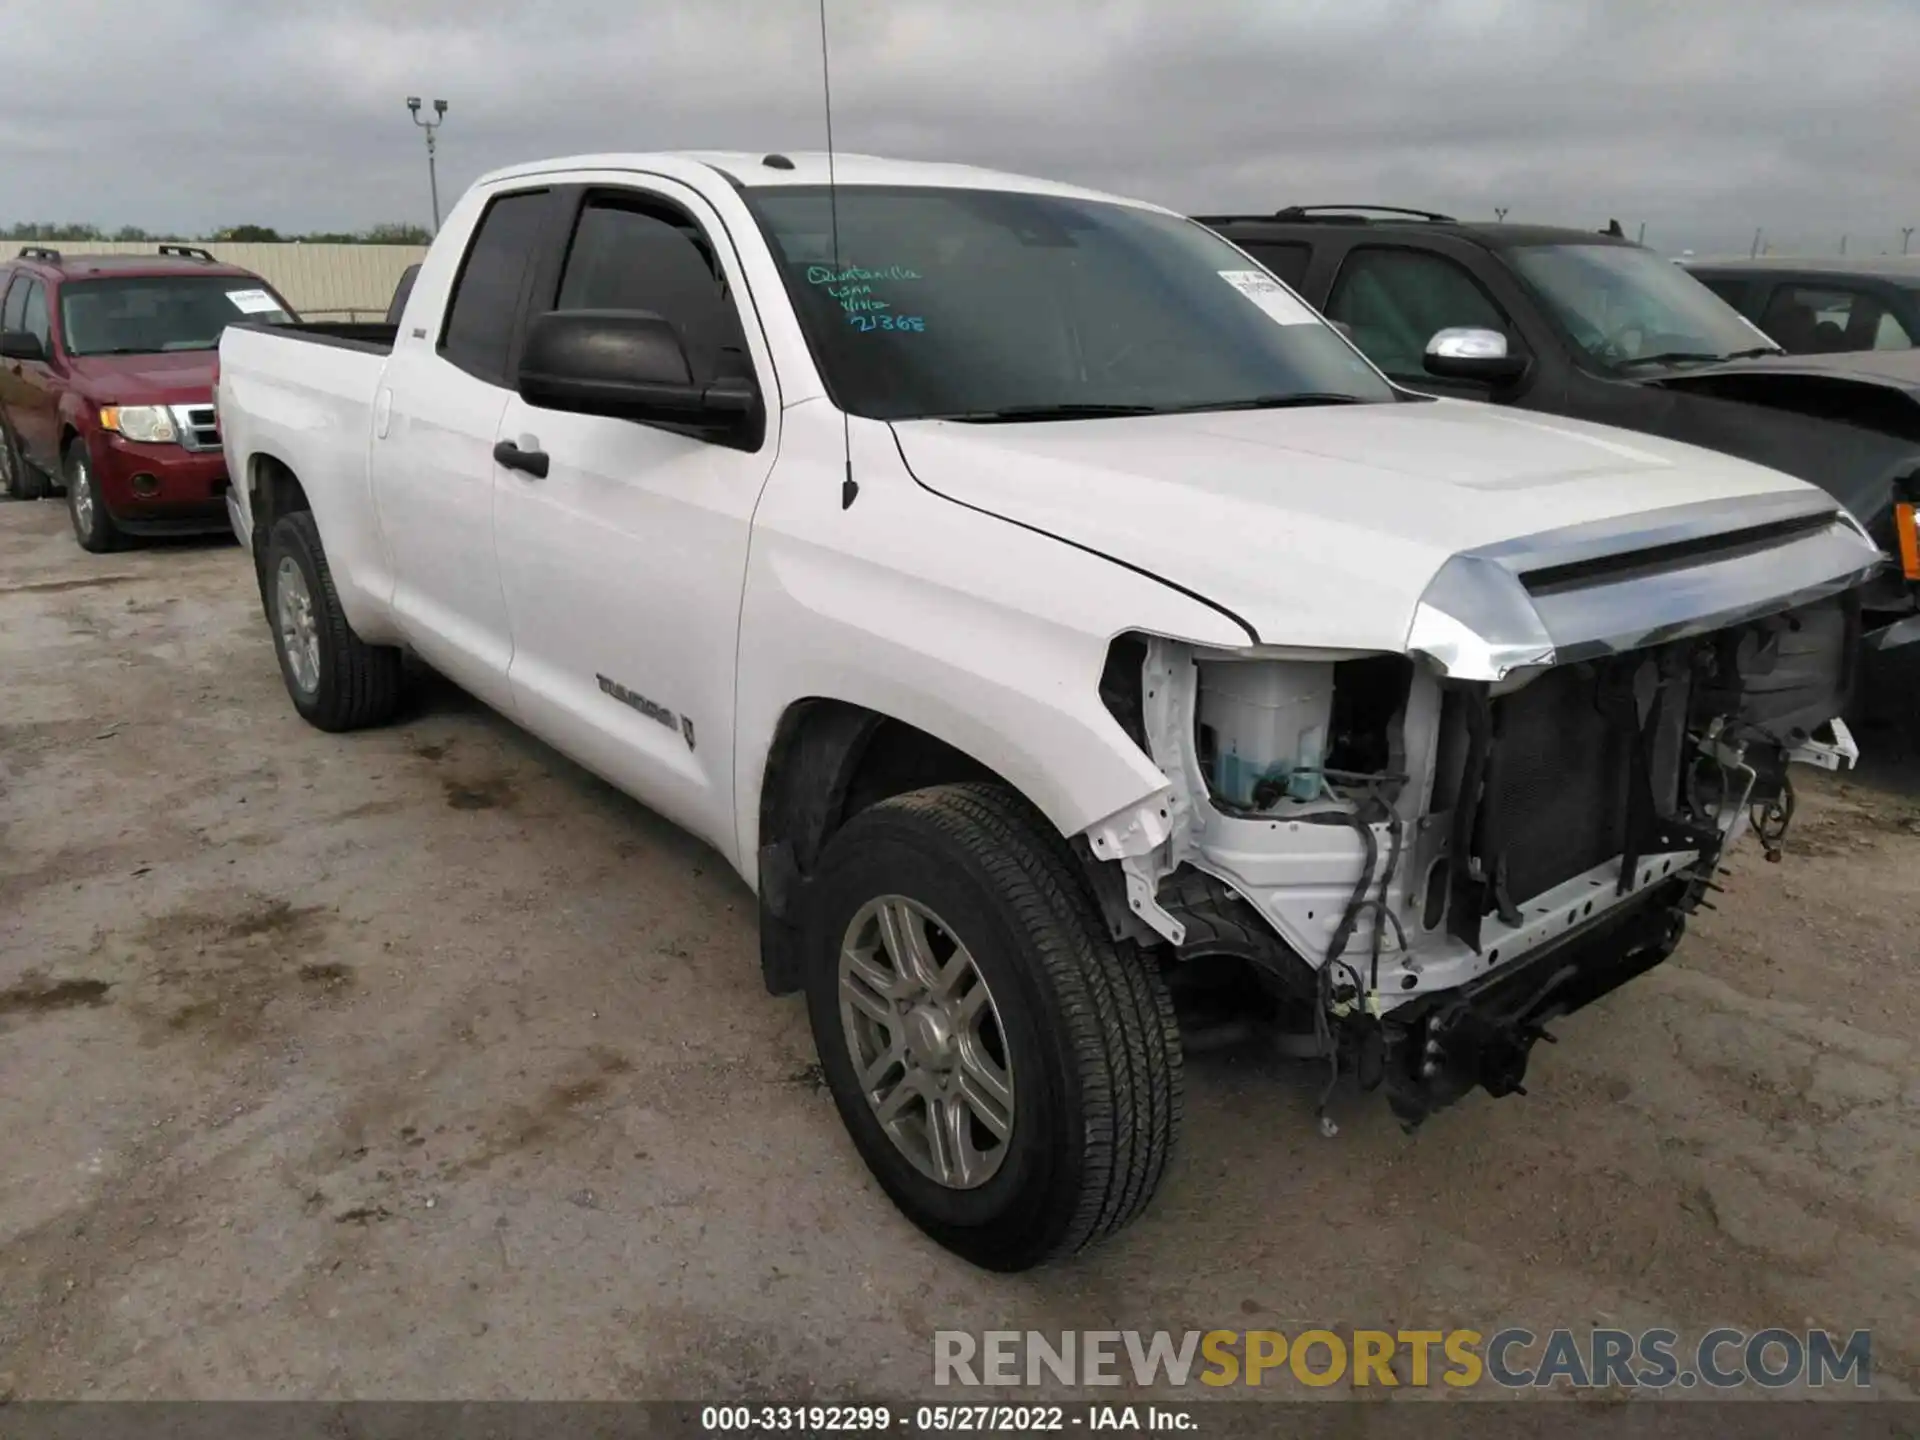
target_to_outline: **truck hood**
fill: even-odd
[[[1674,368],[1651,378],[1651,382],[1685,389],[1695,379],[1728,376],[1797,376],[1854,381],[1920,395],[1920,349],[1811,354],[1779,354],[1751,357],[1711,365]]]
[[[1592,536],[1617,552],[1656,543],[1660,511],[1684,511],[1695,539],[1705,523],[1731,532],[1752,524],[1756,496],[1769,514],[1831,512],[1833,501],[1793,478],[1729,456],[1576,421],[1444,400],[1003,425],[918,420],[894,424],[903,460],[919,483],[945,497],[1099,553],[1196,594],[1238,618],[1261,643],[1372,651],[1405,649],[1423,594],[1455,555],[1517,549],[1509,542],[1571,530],[1587,536],[1579,559],[1597,554]]]
[[[95,402],[122,404],[173,404],[206,403],[211,396],[218,369],[217,351],[208,350],[129,355],[102,355],[73,358],[70,365],[73,374]]]

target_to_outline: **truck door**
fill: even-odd
[[[531,268],[557,206],[555,191],[545,188],[494,196],[478,222],[456,277],[439,334],[400,333],[376,397],[370,469],[382,531],[390,548],[395,580],[392,607],[408,638],[429,662],[497,708],[512,710],[507,673],[512,646],[494,541],[492,448],[511,392],[510,378]]]
[[[574,191],[574,223],[555,291],[534,298],[529,310],[617,309],[654,311],[676,325],[697,379],[753,374],[761,390],[769,428],[751,452],[687,433],[624,420],[544,410],[512,397],[498,433],[503,445],[548,457],[545,475],[502,465],[493,479],[500,569],[513,636],[512,689],[520,721],[668,817],[733,856],[735,844],[732,741],[737,633],[753,511],[776,455],[779,402],[772,366],[726,228],[695,191],[661,179],[643,188],[597,188]]]
[[[1426,246],[1370,241],[1355,245],[1341,261],[1322,312],[1331,320],[1344,325],[1357,347],[1394,381],[1418,392],[1471,400],[1521,403],[1541,386],[1540,345],[1530,344],[1514,317],[1464,261]],[[1482,381],[1446,379],[1430,375],[1423,366],[1426,346],[1439,330],[1458,327],[1494,330],[1506,336],[1511,350],[1536,356],[1535,369],[1516,386],[1493,387]]]

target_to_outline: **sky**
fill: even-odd
[[[1266,212],[1288,203],[1372,202],[1599,228],[1612,218],[1666,252],[1748,252],[1757,227],[1774,253],[1898,252],[1901,227],[1920,223],[1920,0],[826,0],[836,143],[843,150],[981,164],[1090,185],[1197,212]],[[196,233],[244,222],[295,230],[358,230],[382,221],[430,221],[425,147],[403,104],[410,93],[450,102],[439,140],[442,209],[476,176],[500,164],[573,153],[677,148],[821,149],[824,137],[817,0],[0,0],[0,222],[70,220]]]

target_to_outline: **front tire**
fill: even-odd
[[[82,548],[91,553],[108,553],[119,548],[123,542],[122,533],[107,509],[91,470],[90,460],[84,440],[76,438],[69,443],[63,457],[63,470],[69,513],[76,539]]]
[[[940,1244],[988,1270],[1019,1271],[1071,1254],[1122,1229],[1146,1207],[1168,1169],[1183,1105],[1180,1044],[1170,999],[1152,962],[1112,944],[1060,838],[1024,800],[999,785],[969,784],[928,788],[861,811],[833,837],[810,889],[806,987],[813,1034],[828,1088],[865,1163],[903,1214]]]
[[[323,731],[342,732],[381,724],[391,718],[399,704],[402,660],[398,648],[366,644],[353,631],[342,610],[312,513],[301,510],[281,517],[273,526],[268,545],[265,581],[268,616],[284,682],[295,707],[304,719]]]

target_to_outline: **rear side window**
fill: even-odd
[[[439,350],[448,361],[478,378],[502,386],[508,385],[510,355],[524,288],[539,250],[552,194],[545,190],[497,197],[483,214],[457,279]]]
[[[594,197],[583,210],[570,247],[555,309],[562,310],[605,309],[653,312],[670,322],[681,336],[696,381],[705,384],[722,375],[737,376],[751,374],[740,323],[709,240],[695,223],[669,204],[634,198]]]
[[[1242,242],[1241,248],[1258,260],[1291,288],[1298,290],[1306,274],[1311,254],[1310,246],[1302,243],[1258,242]]]
[[[32,282],[25,276],[16,274],[6,295],[3,313],[0,313],[0,327],[7,331],[17,332],[23,329],[23,318],[27,290]]]
[[[1876,296],[1846,288],[1785,284],[1774,292],[1760,323],[1765,332],[1792,353],[1839,353],[1880,349],[1910,349],[1914,341]]]

